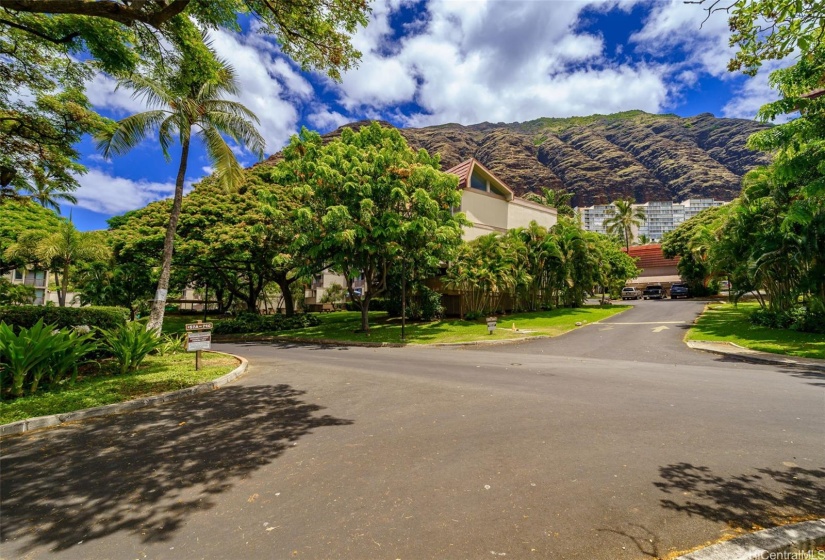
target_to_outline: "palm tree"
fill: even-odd
[[[542,187],[542,194],[532,193],[527,193],[524,197],[524,199],[544,205],[553,208],[557,210],[558,215],[572,217],[574,216],[574,211],[570,204],[574,195],[570,192]]]
[[[77,200],[64,186],[59,184],[54,181],[42,176],[36,176],[34,182],[34,186],[27,186],[26,189],[29,193],[28,198],[38,203],[45,208],[53,208],[59,215],[60,211],[60,201],[67,202],[71,204],[77,204]]]
[[[147,329],[161,330],[172,261],[174,237],[181,210],[184,185],[193,130],[203,142],[218,179],[228,189],[237,187],[242,179],[242,169],[223,135],[229,136],[237,143],[248,148],[260,158],[263,154],[265,142],[254,126],[260,122],[255,114],[238,102],[222,99],[226,95],[234,95],[239,91],[234,70],[225,61],[217,60],[218,70],[209,79],[201,75],[190,76],[183,68],[187,65],[176,63],[173,70],[159,77],[138,76],[121,81],[121,85],[132,89],[134,97],[143,99],[152,109],[126,118],[118,122],[116,128],[98,137],[98,148],[107,156],[126,153],[142,141],[152,131],[157,129],[160,145],[167,160],[171,159],[169,149],[176,136],[181,145],[181,152],[175,191],[164,243],[160,275]]]
[[[39,231],[29,231],[20,236],[6,251],[6,256],[20,256],[33,263],[40,263],[54,273],[58,287],[58,305],[63,308],[67,303],[66,298],[68,290],[70,275],[77,264],[84,261],[93,261],[99,259],[106,259],[109,255],[109,248],[101,239],[97,232],[79,232],[70,220],[62,220],[55,232],[45,235]]]
[[[609,210],[611,216],[603,222],[608,234],[613,235],[619,235],[623,238],[627,250],[629,251],[629,247],[633,239],[632,229],[641,225],[645,222],[646,216],[644,209],[640,207],[634,208],[632,200],[617,200],[614,204],[614,208]]]

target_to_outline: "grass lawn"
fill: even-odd
[[[235,358],[204,351],[202,367],[198,372],[194,371],[194,354],[182,353],[172,355],[147,357],[137,372],[126,375],[104,375],[79,377],[74,386],[51,392],[38,394],[0,403],[0,425],[28,418],[62,413],[135,399],[184,388],[215,379],[229,372],[239,364]]]
[[[785,354],[800,357],[825,359],[825,335],[770,328],[752,325],[748,319],[748,314],[759,307],[757,303],[740,303],[737,307],[730,304],[710,305],[688,332],[685,340],[698,341],[718,341],[731,342],[750,349],[779,354]]]
[[[580,321],[591,323],[623,311],[630,306],[612,305],[603,307],[595,306],[499,316],[497,329],[491,336],[487,332],[486,322],[482,319],[476,321],[446,320],[423,323],[407,323],[405,335],[408,343],[415,344],[449,343],[485,340],[500,340],[543,335],[555,336],[576,328],[575,323]],[[401,323],[399,318],[388,319],[386,312],[370,312],[370,336],[355,331],[360,328],[360,312],[335,312],[320,315],[322,323],[318,326],[279,332],[273,334],[293,338],[369,342],[400,342]],[[514,322],[517,329],[533,331],[528,333],[512,331]]]

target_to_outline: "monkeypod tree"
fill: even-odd
[[[303,204],[292,214],[300,230],[294,241],[310,258],[328,263],[330,267],[345,274],[350,299],[361,309],[363,331],[369,332],[369,309],[371,300],[387,291],[389,274],[392,268],[410,265],[418,275],[435,270],[443,262],[448,262],[461,242],[463,214],[452,212],[461,199],[456,177],[439,171],[439,157],[431,157],[423,150],[415,153],[398,131],[373,123],[356,131],[345,128],[340,138],[325,145],[318,134],[304,129],[299,136],[294,136],[284,152],[284,161],[277,166],[275,176],[278,183],[291,188]],[[363,284],[357,288],[356,281]]]

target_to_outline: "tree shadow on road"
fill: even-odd
[[[663,508],[725,524],[734,529],[750,530],[775,526],[805,519],[825,517],[825,469],[808,469],[796,466],[787,467],[783,470],[768,468],[755,469],[755,474],[743,474],[732,476],[721,476],[713,473],[710,468],[686,463],[679,463],[660,467],[660,475],[663,481],[653,483],[658,489],[673,497],[660,500]]]
[[[0,498],[4,512],[0,538],[7,548],[13,539],[22,540],[19,556],[40,545],[58,551],[118,532],[134,533],[143,543],[167,541],[190,514],[215,507],[217,495],[229,490],[234,484],[280,456],[298,439],[321,427],[349,425],[353,422],[315,413],[323,408],[300,401],[301,392],[287,385],[271,386],[233,387],[123,415],[101,418],[4,440],[1,463]]]

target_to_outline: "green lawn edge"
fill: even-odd
[[[594,305],[577,308],[564,308],[545,311],[504,315],[498,316],[498,326],[493,334],[489,334],[484,319],[469,321],[454,319],[425,322],[411,322],[406,325],[404,343],[411,345],[427,345],[469,342],[510,340],[539,336],[557,336],[577,328],[576,322],[584,324],[593,323],[623,312],[631,307],[627,305]],[[360,326],[360,312],[334,312],[320,315],[321,324],[317,326],[269,333],[249,333],[239,337],[244,338],[263,337],[277,339],[299,340],[309,342],[333,342],[401,344],[401,324],[398,318],[388,318],[386,312],[370,312],[370,334],[355,332]]]
[[[805,358],[825,359],[825,335],[770,328],[753,325],[748,319],[749,313],[758,308],[759,304],[747,302],[735,305],[728,303],[707,305],[685,337],[685,341],[730,342],[749,349],[776,354]]]
[[[109,375],[79,379],[76,384],[56,391],[40,393],[9,401],[0,402],[0,425],[36,417],[65,413],[152,396],[172,391],[183,389],[214,380],[230,372],[240,364],[236,357],[221,353],[203,352],[203,367],[198,371],[194,371],[194,353],[185,353],[163,356],[148,356],[137,372],[125,375]]]

